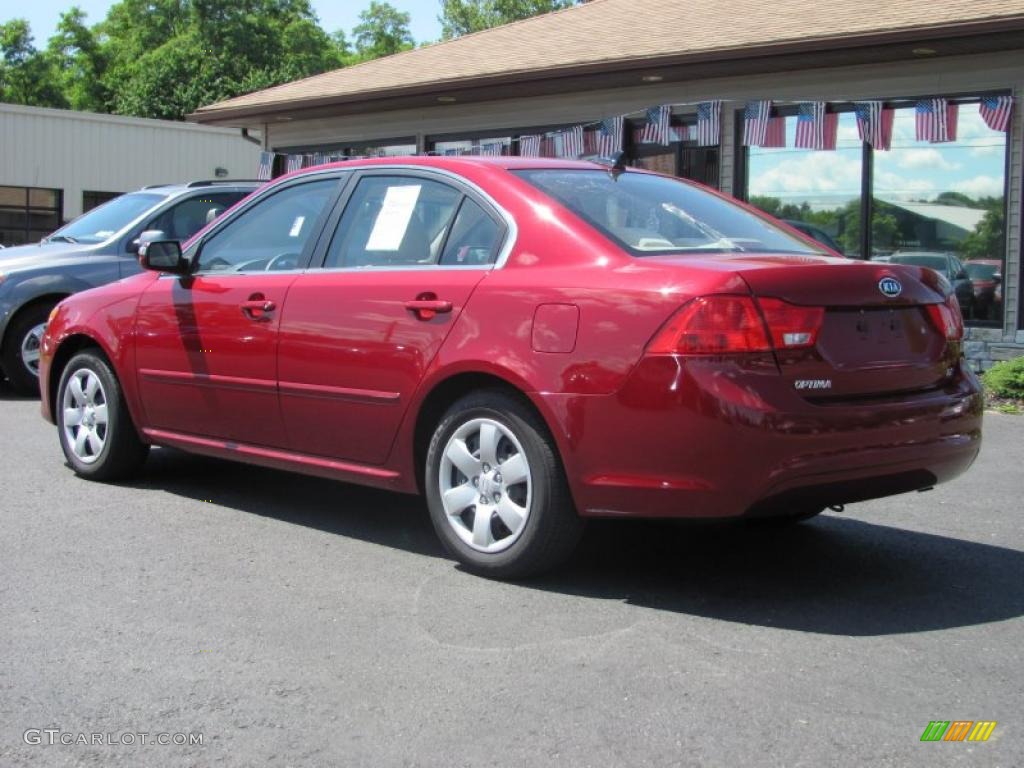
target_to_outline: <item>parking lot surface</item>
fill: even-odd
[[[79,480],[65,467],[54,429],[38,417],[38,403],[0,393],[0,765],[392,766],[707,766],[950,765],[1021,766],[1024,758],[1024,418],[988,414],[983,454],[969,474],[932,492],[861,504],[784,531],[732,524],[610,523],[592,524],[571,565],[540,580],[513,584],[486,581],[455,568],[435,538],[421,500],[162,450],[153,452],[143,477],[129,485],[108,486]],[[987,743],[921,743],[921,734],[933,720],[990,720],[998,723]],[[203,745],[141,744],[141,734],[201,734]],[[83,735],[114,744],[60,744]]]

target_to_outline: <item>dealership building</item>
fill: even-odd
[[[34,242],[85,211],[120,194],[150,185],[220,178],[254,178],[261,149],[258,142],[247,140],[238,129],[203,126],[188,123],[5,104],[0,103],[0,245],[8,246]]]
[[[841,0],[818,4],[655,0],[594,0],[563,10],[205,106],[190,117],[201,124],[258,132],[282,172],[288,155],[321,153],[338,156],[481,152],[483,146],[510,155],[524,152],[521,137],[556,136],[578,125],[591,132],[607,118],[625,116],[621,142],[630,164],[697,180],[821,232],[850,257],[884,259],[912,251],[954,252],[969,269],[988,269],[988,291],[967,313],[967,355],[979,368],[1024,353],[1021,301],[1022,141],[1024,137],[1024,0],[964,3],[960,0]],[[824,102],[831,117],[834,142],[826,149],[798,148],[794,136],[803,104]],[[784,137],[773,146],[748,146],[743,134],[747,105],[766,102]],[[889,122],[887,149],[860,140],[858,113],[864,103],[881,104]],[[921,139],[917,123],[924,103],[941,103],[950,116],[942,137]],[[656,107],[669,105],[672,130],[666,141],[648,142],[642,133]],[[701,133],[701,108],[714,103],[718,123],[713,141]],[[984,107],[998,102],[1010,118],[994,126]]]

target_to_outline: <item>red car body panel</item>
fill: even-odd
[[[430,395],[454,377],[486,375],[516,389],[532,402],[552,432],[580,514],[714,517],[753,514],[774,500],[806,495],[825,504],[930,487],[968,468],[980,447],[982,406],[979,383],[962,360],[959,344],[935,334],[923,305],[942,302],[947,292],[930,270],[812,255],[632,256],[507,168],[572,167],[572,162],[510,158],[406,158],[344,163],[339,170],[395,165],[451,172],[480,189],[515,222],[515,240],[504,264],[489,270],[316,271],[255,277],[195,278],[191,307],[160,305],[159,296],[181,290],[179,278],[145,275],[71,297],[60,305],[44,339],[41,369],[44,391],[57,388],[51,364],[72,337],[89,336],[103,348],[119,374],[133,418],[146,440],[203,453],[414,493],[418,487],[417,418]],[[829,307],[817,346],[809,350],[713,358],[647,354],[647,345],[672,316],[693,297],[721,294],[780,298],[793,304]],[[271,321],[257,324],[239,312],[239,304],[258,294],[277,306]],[[409,311],[405,303],[424,296],[452,302],[452,311],[425,320]],[[877,282],[898,274],[905,287],[898,300],[882,300]],[[801,391],[799,382],[820,378],[826,371],[829,392]],[[43,414],[52,421],[52,396],[43,396]],[[170,381],[172,370],[191,382]]]

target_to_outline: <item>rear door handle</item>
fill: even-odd
[[[269,320],[269,313],[275,310],[276,306],[275,302],[266,299],[260,295],[255,295],[240,305],[242,313],[251,320]]]
[[[404,304],[406,309],[413,312],[421,320],[430,320],[438,314],[450,313],[453,308],[452,302],[438,299],[431,294],[429,298],[425,296],[421,296],[414,300],[408,301]]]

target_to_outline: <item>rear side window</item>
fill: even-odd
[[[441,265],[468,266],[490,265],[495,260],[501,235],[501,229],[494,219],[472,200],[466,197],[460,207],[440,261]]]
[[[824,253],[739,206],[690,184],[661,176],[632,172],[612,173],[602,170],[538,169],[513,172],[556,200],[636,256],[672,253],[710,253],[740,252],[818,254]]]
[[[462,196],[460,192],[445,184],[427,179],[405,176],[370,176],[360,180],[345,209],[328,250],[324,266],[330,268],[428,265],[437,263]]]

